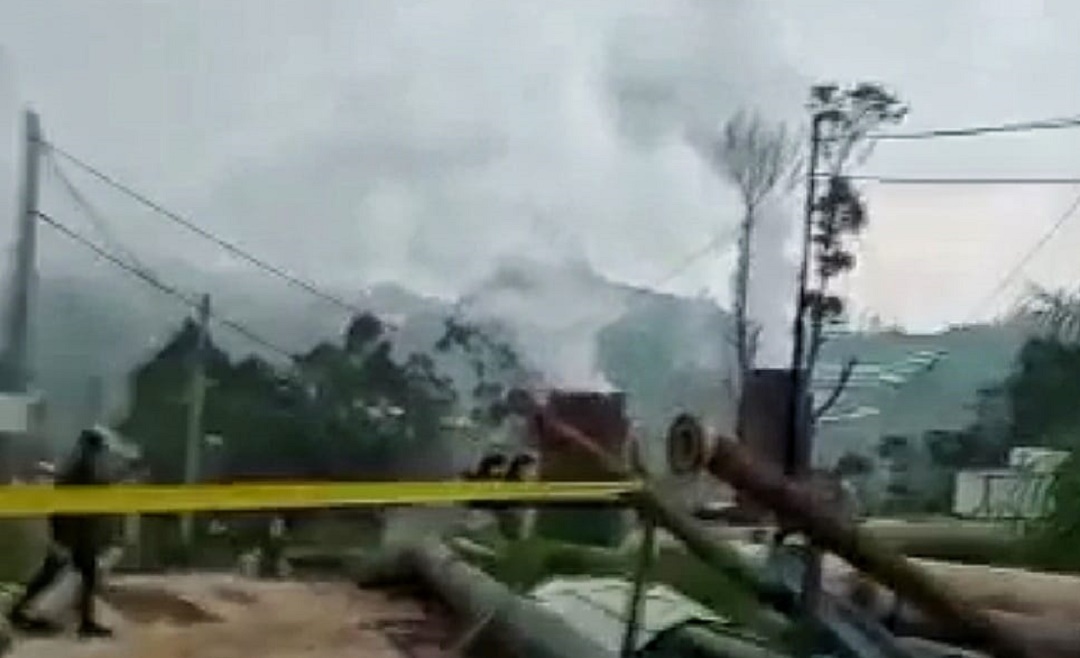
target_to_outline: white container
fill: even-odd
[[[1042,517],[1047,512],[1049,488],[1053,480],[1052,474],[1036,473],[1011,469],[965,469],[956,474],[953,513],[961,517],[991,519],[1030,519]]]

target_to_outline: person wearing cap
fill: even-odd
[[[107,524],[102,523],[103,519],[92,515],[75,515],[55,514],[50,517],[51,542],[43,562],[9,612],[7,617],[15,629],[32,632],[55,632],[59,630],[52,622],[30,616],[27,611],[32,601],[55,583],[70,564],[80,576],[81,586],[77,602],[79,618],[78,634],[82,638],[110,637],[113,631],[95,621],[94,602],[99,583],[98,556],[106,540]],[[70,461],[59,473],[54,484],[58,486],[79,486],[108,484],[104,470],[104,460],[107,450],[106,439],[102,432],[92,429],[81,432]]]
[[[504,479],[510,462],[505,455],[497,452],[484,455],[473,471],[464,473],[463,479],[474,481],[499,481]],[[486,501],[474,501],[466,505],[473,509],[491,511],[497,507],[494,503]]]
[[[497,481],[503,479],[509,462],[504,454],[497,452],[490,452],[485,454],[473,468],[462,473],[459,478],[466,481]],[[479,529],[490,522],[493,503],[489,501],[467,501],[463,506],[467,511],[461,522],[461,529],[467,532]]]

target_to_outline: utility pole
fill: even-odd
[[[813,256],[813,224],[817,200],[817,173],[821,142],[821,131],[824,118],[820,111],[815,111],[811,126],[809,163],[807,167],[806,196],[804,208],[801,261],[796,294],[796,306],[793,324],[793,336],[787,436],[787,448],[785,452],[784,474],[791,479],[806,475],[803,470],[812,456],[812,421],[809,415],[812,411],[812,401],[808,402],[811,375],[806,360],[806,327],[805,316],[808,304],[809,273]],[[810,625],[815,620],[820,588],[821,556],[816,546],[809,545],[804,567],[800,605],[804,621]]]
[[[191,357],[190,379],[188,400],[187,435],[185,458],[184,483],[189,485],[198,483],[203,439],[203,414],[206,389],[206,364],[209,341],[210,295],[203,294],[198,308],[196,345]],[[194,516],[189,512],[181,516],[181,539],[188,557],[192,556],[193,544]]]
[[[797,283],[796,302],[792,331],[791,385],[790,389],[787,438],[788,442],[784,466],[785,475],[790,477],[798,475],[799,458],[809,447],[798,444],[810,438],[806,432],[805,399],[808,389],[808,377],[806,360],[805,315],[808,299],[809,273],[812,257],[813,222],[817,197],[817,167],[820,154],[822,115],[816,112],[812,121],[809,163],[807,167],[807,192],[804,207],[801,264]]]
[[[16,251],[11,293],[7,310],[5,343],[0,361],[0,390],[7,393],[25,396],[30,384],[29,361],[29,340],[32,293],[35,284],[36,240],[38,201],[40,150],[42,142],[39,119],[36,113],[28,110],[24,114],[24,144],[21,185],[17,221]],[[0,434],[0,478],[5,482],[13,474],[12,435]]]
[[[39,171],[41,140],[40,122],[37,114],[27,110],[24,115],[25,127],[25,139],[18,223],[18,229],[12,295],[8,311],[4,357],[5,380],[3,384],[6,391],[25,394],[29,385],[29,340],[32,293],[35,284],[36,238],[39,186]]]

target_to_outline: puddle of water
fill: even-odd
[[[123,616],[137,623],[144,624],[159,622],[166,622],[181,626],[190,626],[196,624],[221,622],[222,618],[187,600],[163,589],[150,587],[137,587],[128,585],[110,588],[103,596],[104,600]]]

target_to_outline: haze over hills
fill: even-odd
[[[735,408],[729,380],[731,316],[709,299],[680,297],[609,281],[581,262],[561,266],[525,259],[506,260],[456,305],[453,301],[420,295],[393,284],[378,284],[357,294],[335,293],[360,308],[370,309],[396,325],[394,339],[397,352],[429,351],[442,332],[444,319],[453,314],[489,325],[511,339],[529,365],[554,385],[581,388],[616,388],[627,392],[629,409],[643,434],[654,437],[650,458],[661,458],[659,439],[672,416],[685,409],[701,415],[716,429],[731,431]],[[104,378],[110,406],[123,405],[126,374],[165,340],[186,314],[184,306],[136,281],[92,268],[78,276],[44,276],[40,282],[35,350],[39,384],[49,397],[50,435],[61,445],[89,418],[89,382],[95,375]],[[883,332],[838,336],[826,344],[823,361],[836,363],[851,354],[865,364],[894,364],[921,350],[944,350],[939,362],[901,387],[854,387],[837,408],[876,407],[880,415],[822,426],[817,443],[819,459],[830,462],[847,450],[871,451],[882,433],[920,434],[929,429],[957,429],[970,421],[978,389],[1001,381],[1008,373],[1024,335],[1014,327],[980,326],[928,335]],[[214,290],[214,308],[288,351],[303,352],[321,341],[338,339],[349,318],[348,311],[270,278],[246,271],[221,273],[172,264],[168,279],[186,281],[188,290]],[[281,357],[218,325],[213,340],[235,356],[254,351],[280,363]],[[438,366],[465,387],[471,377],[464,361],[436,353]]]
[[[850,414],[857,417],[820,425],[816,444],[817,458],[829,464],[847,451],[873,453],[880,436],[892,434],[918,440],[929,430],[961,430],[975,420],[979,390],[1000,384],[1009,374],[1027,335],[1022,327],[1008,324],[955,327],[939,333],[909,334],[895,331],[856,333],[836,336],[823,347],[822,361],[837,364],[852,356],[865,366],[881,369],[885,377],[870,378],[861,385],[852,385],[834,409],[837,415]],[[920,366],[917,361],[932,354],[937,356]],[[877,411],[865,415],[853,413],[860,409]]]
[[[716,381],[723,359],[712,353],[699,367],[695,345],[720,344],[729,316],[712,302],[666,295],[608,281],[580,262],[561,267],[524,259],[506,260],[456,305],[453,301],[416,294],[394,284],[375,285],[354,295],[334,290],[334,294],[360,308],[372,310],[396,326],[393,339],[398,354],[430,350],[443,331],[445,318],[453,314],[491,326],[511,339],[529,365],[553,385],[580,388],[622,388],[628,392],[633,413],[651,418],[650,427],[687,405],[703,413],[712,409],[713,393],[703,396],[692,382]],[[89,380],[97,375],[105,379],[110,407],[123,404],[126,373],[156,350],[188,313],[180,302],[112,272],[91,267],[77,275],[44,275],[39,282],[34,350],[37,381],[50,399],[50,431],[58,440],[71,435],[88,417]],[[276,345],[290,351],[302,352],[325,340],[337,340],[349,320],[349,311],[267,277],[247,272],[214,273],[174,264],[159,271],[167,281],[186,281],[185,290],[214,290],[213,307],[218,313],[249,328]],[[281,357],[224,327],[213,328],[214,341],[234,355],[255,352],[281,363]],[[469,377],[464,362],[436,354],[440,368],[461,382]],[[670,378],[668,370],[688,375],[682,384],[657,387],[651,383]],[[639,330],[655,338],[648,344],[638,340]],[[644,355],[654,361],[635,366]],[[688,404],[697,396],[701,404]]]

